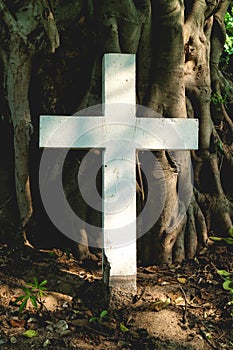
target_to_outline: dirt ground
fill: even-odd
[[[181,265],[166,267],[151,266],[146,268],[138,267],[138,289],[137,294],[114,309],[108,306],[108,296],[106,289],[101,280],[101,262],[97,263],[88,262],[81,264],[60,250],[44,251],[32,251],[23,257],[11,251],[4,245],[0,247],[0,350],[11,349],[52,349],[56,350],[69,349],[77,349],[148,350],[184,350],[233,349],[233,341],[231,307],[228,303],[232,298],[229,292],[222,288],[223,278],[217,273],[217,269],[224,269],[232,273],[232,253],[228,251],[226,246],[220,246],[217,242],[194,261],[185,262]],[[22,301],[16,303],[16,298],[25,294],[22,289],[36,277],[40,283],[47,279],[46,294],[42,296],[38,309],[28,302],[26,308],[19,314],[19,307]]]

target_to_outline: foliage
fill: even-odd
[[[228,231],[229,235],[228,237],[223,237],[211,236],[208,238],[212,241],[217,242],[223,241],[228,244],[230,245],[233,244],[233,227],[230,227]]]
[[[107,310],[103,310],[98,317],[91,317],[89,320],[90,323],[96,323],[100,325],[102,324],[106,325],[106,321],[105,323],[103,322],[107,320],[108,316],[108,312]],[[122,323],[120,323],[119,326],[119,330],[124,333],[129,332],[129,329]]]
[[[231,55],[233,54],[233,7],[231,6],[226,14],[224,19],[226,32],[226,37],[223,54],[222,55],[220,61],[221,67],[224,71],[228,71],[228,67]]]
[[[214,104],[218,105],[219,104],[225,104],[226,101],[224,97],[222,96],[217,92],[216,92],[211,96],[211,100]]]
[[[46,289],[45,285],[47,284],[47,280],[43,280],[40,284],[38,281],[36,277],[34,277],[34,282],[32,283],[28,283],[27,287],[22,288],[24,294],[18,297],[15,302],[16,304],[21,303],[19,307],[19,313],[21,313],[26,307],[29,300],[35,309],[38,309],[38,305],[43,306],[43,303],[42,298],[45,294],[47,289]]]
[[[103,310],[100,314],[99,317],[91,317],[89,320],[90,323],[100,323],[104,320],[102,319],[105,319],[108,314],[108,311],[107,310]]]
[[[216,106],[216,110],[221,110],[221,105],[225,105],[225,107],[228,107],[228,105],[231,101],[229,100],[229,96],[231,96],[232,90],[233,90],[231,85],[229,84],[227,84],[224,88],[221,94],[217,92],[213,92],[211,96],[211,102]]]
[[[222,285],[223,289],[230,292],[232,297],[232,300],[228,302],[228,305],[233,305],[233,278],[229,272],[225,270],[217,270],[218,274],[224,279],[224,281]],[[233,309],[231,312],[231,316],[233,316]]]
[[[225,290],[230,292],[232,296],[232,300],[227,304],[229,305],[233,305],[233,278],[230,272],[229,272],[225,270],[217,270],[217,272],[223,279],[224,280],[222,286],[224,289]],[[229,237],[220,237],[212,236],[208,238],[213,241],[218,242],[222,241],[226,243],[227,244],[232,245],[233,243],[233,227],[232,227],[228,229]],[[231,316],[233,316],[233,311],[231,311]]]
[[[120,330],[124,333],[128,332],[130,330],[122,323],[120,323]]]
[[[22,334],[26,337],[31,339],[32,338],[37,336],[39,334],[34,330],[28,330],[26,331]]]
[[[225,50],[229,56],[233,54],[233,7],[231,7],[229,11],[226,13],[225,18],[226,35],[226,39],[225,46],[224,45]]]
[[[226,33],[226,38],[222,55],[220,59],[220,62],[221,70],[231,73],[229,70],[229,65],[230,59],[233,53],[233,7],[231,6],[230,6],[227,13],[226,13],[224,18]]]

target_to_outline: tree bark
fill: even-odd
[[[36,51],[36,46],[38,43],[37,38],[29,38],[37,28],[43,28],[48,37],[51,52],[55,51],[59,44],[58,34],[52,12],[45,0],[43,0],[35,4],[26,3],[21,13],[20,9],[14,16],[4,2],[0,0],[0,8],[2,25],[7,31],[6,35],[2,34],[2,39],[3,43],[0,49],[1,58],[3,63],[4,75],[4,87],[9,107],[14,134],[15,172],[15,181],[16,193],[20,218],[19,226],[25,227],[32,214],[32,199],[30,187],[29,170],[29,144],[33,129],[31,122],[31,118],[29,100],[29,87],[31,75],[31,70],[32,58]],[[25,13],[27,13],[27,17],[25,22]]]

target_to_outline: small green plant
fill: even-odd
[[[223,278],[223,282],[222,285],[223,289],[230,292],[232,296],[232,299],[229,303],[228,301],[228,305],[233,305],[233,277],[231,273],[225,270],[217,270],[217,273]],[[230,227],[228,231],[229,236],[227,237],[221,237],[213,236],[209,237],[209,239],[215,242],[219,242],[222,241],[226,243],[227,244],[232,245],[233,243],[233,227]],[[231,316],[233,316],[233,309],[231,312]]]
[[[71,253],[72,253],[70,249],[65,249],[63,252],[67,258],[67,259],[71,259]]]
[[[28,283],[27,287],[22,288],[24,294],[20,296],[16,299],[15,304],[18,304],[20,301],[19,309],[19,313],[21,313],[26,307],[28,302],[30,301],[34,308],[37,309],[40,304],[41,309],[44,305],[42,299],[43,297],[46,293],[47,288],[44,286],[47,284],[47,280],[43,280],[40,284],[38,281],[36,277],[35,276],[33,280],[35,282],[31,283]]]
[[[211,97],[212,104],[213,102],[215,105],[219,105],[224,104],[227,102],[225,96],[223,96],[217,92],[214,92]]]
[[[224,280],[222,284],[223,289],[230,292],[232,296],[232,300],[228,302],[228,305],[233,305],[233,278],[229,272],[225,270],[217,270],[217,272],[223,279]],[[231,312],[231,316],[233,316],[233,309]]]
[[[106,326],[111,328],[111,323],[109,318],[108,317],[108,312],[107,310],[103,310],[99,315],[100,316],[92,317],[89,319],[89,323],[94,323],[98,325]],[[129,329],[122,323],[120,323],[119,326],[119,330],[124,333],[129,332]]]
[[[123,323],[122,323],[120,323],[120,327],[119,325],[121,332],[125,333],[130,331],[129,330]]]
[[[226,84],[226,86],[222,89],[221,93],[217,92],[212,92],[211,99],[210,97],[211,102],[215,105],[215,107],[219,112],[221,109],[223,104],[228,110],[228,106],[230,102],[231,104],[231,97],[233,90],[232,86],[230,84]]]
[[[229,228],[228,232],[229,236],[227,237],[223,237],[211,236],[208,238],[212,241],[217,242],[223,241],[228,244],[230,245],[233,244],[233,227],[232,227],[230,228]]]
[[[107,310],[103,310],[100,314],[100,315],[96,317],[92,317],[89,319],[89,323],[101,323],[105,318],[106,320],[107,314],[108,316],[108,312]]]

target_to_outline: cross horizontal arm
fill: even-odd
[[[136,117],[127,118],[125,122],[112,122],[104,117],[77,117],[55,116],[42,116],[40,126],[40,147],[83,148],[103,147],[104,143],[114,140],[125,140],[132,143],[132,147],[139,149],[161,150],[166,149],[180,150],[185,149],[198,149],[198,120],[194,119],[175,118],[171,119],[163,118],[134,118]]]
[[[139,145],[137,148],[152,150],[161,150],[165,149],[176,150],[194,150],[198,149],[198,119],[174,118],[136,118],[136,125],[134,138],[136,143]]]
[[[104,122],[104,117],[94,116],[96,117],[84,117],[58,116],[40,116],[40,134],[39,145],[40,147],[61,148],[94,148],[103,143],[103,132],[99,132],[102,130]]]

